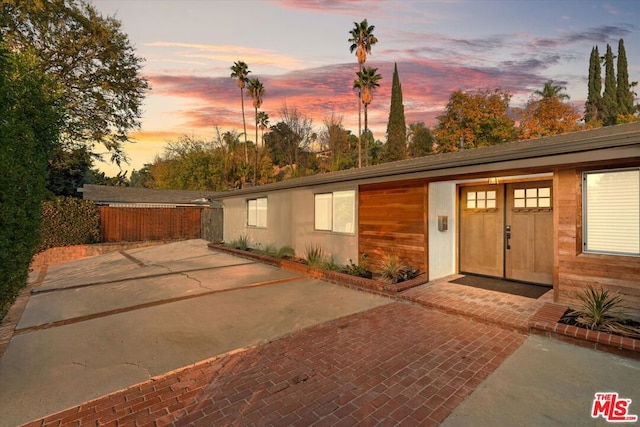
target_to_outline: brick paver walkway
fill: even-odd
[[[396,302],[372,310],[329,322],[255,348],[209,360],[163,376],[33,422],[28,425],[285,425],[315,426],[362,425],[437,425],[525,340],[525,334],[458,316],[425,309],[415,304]]]
[[[473,318],[479,321],[491,323],[517,329],[524,332],[529,330],[528,320],[548,301],[552,301],[551,292],[538,299],[534,299],[505,293],[492,291],[451,283],[445,280],[435,282],[430,283],[406,290],[401,294],[401,298],[416,302],[427,307],[435,308],[449,313],[458,314]]]

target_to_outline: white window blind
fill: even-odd
[[[351,190],[349,191],[341,191],[333,193],[333,231],[337,232],[350,233],[354,233],[355,209],[355,191]]]
[[[355,227],[355,190],[348,190],[329,193],[315,194],[314,219],[314,229],[321,230],[345,233],[354,233]]]
[[[315,230],[325,230],[329,231],[332,230],[332,193],[328,193],[324,194],[315,194]]]
[[[247,200],[247,225],[252,226],[265,228],[267,225],[267,198],[260,198],[254,199]]]
[[[640,255],[640,169],[591,172],[584,174],[583,181],[584,236],[583,241],[585,252],[592,252],[619,254]]]

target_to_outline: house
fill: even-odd
[[[108,186],[84,184],[78,191],[82,192],[83,199],[93,201],[99,206],[101,221],[101,237],[103,242],[129,242],[151,240],[162,240],[202,238],[212,241],[222,240],[222,211],[220,203],[211,201],[212,196],[217,193],[210,191],[197,191],[171,190]]]
[[[633,317],[640,319],[640,123],[632,123],[449,153],[306,177],[214,195],[212,199],[222,201],[224,214],[223,240],[230,241],[245,235],[252,244],[291,246],[301,256],[310,245],[318,245],[338,263],[357,262],[366,254],[369,263],[384,254],[395,254],[412,266],[421,269],[431,281],[458,273],[476,274],[509,279],[553,287],[554,301],[566,304],[587,285],[601,286],[622,293]]]

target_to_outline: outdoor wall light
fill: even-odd
[[[493,185],[498,184],[498,177],[489,177],[488,180],[488,184]]]

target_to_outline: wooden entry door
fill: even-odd
[[[503,185],[491,185],[460,187],[459,269],[461,273],[471,273],[541,284],[551,285],[553,269],[553,236],[552,181],[533,181]]]
[[[504,277],[504,255],[503,232],[505,215],[504,214],[504,186],[493,185],[461,187],[459,246],[459,261],[460,271],[464,273],[472,273],[498,277]]]
[[[542,284],[552,285],[553,279],[553,224],[552,201],[552,181],[537,181],[520,183],[508,184],[506,191],[507,196],[505,211],[506,215],[505,234],[505,278]]]

